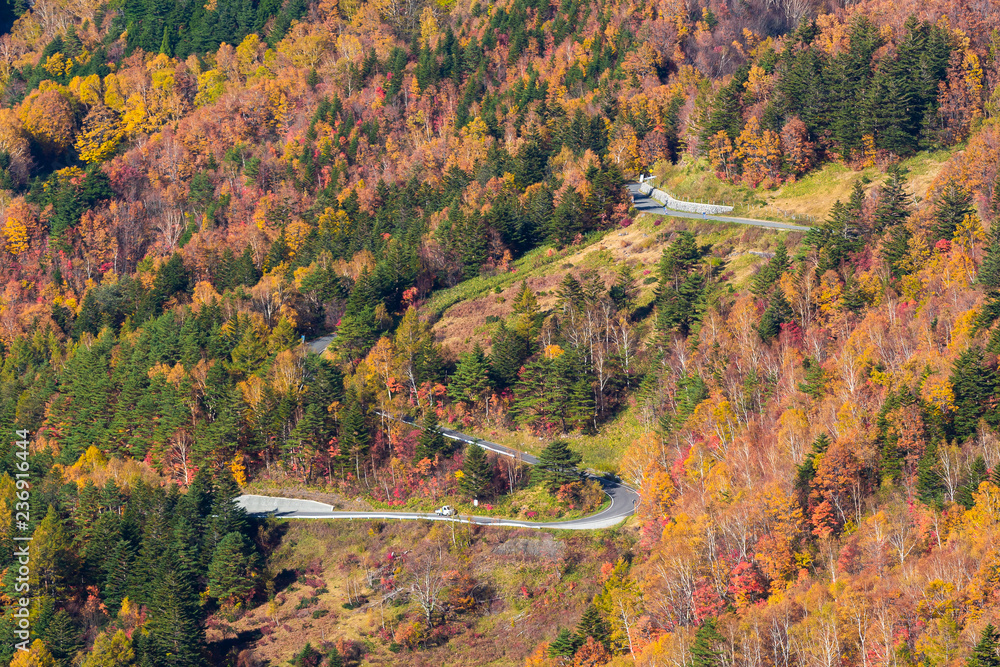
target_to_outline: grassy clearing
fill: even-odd
[[[537,294],[540,308],[544,311],[555,306],[557,287],[568,271],[578,275],[586,271],[594,272],[607,284],[611,284],[621,263],[631,265],[640,287],[638,305],[648,304],[654,293],[656,268],[663,250],[674,232],[689,230],[695,233],[701,243],[712,243],[729,264],[729,270],[734,272],[730,280],[743,281],[763,259],[751,253],[772,253],[782,239],[791,250],[801,242],[803,233],[771,230],[743,225],[641,214],[630,227],[594,234],[582,244],[558,251],[548,247],[537,248],[514,263],[515,271],[470,279],[452,288],[435,293],[422,308],[423,315],[433,320],[436,339],[454,356],[471,349],[478,342],[488,353],[493,322],[510,317],[513,303],[523,280]]]
[[[836,200],[846,201],[849,197],[855,181],[863,176],[871,181],[867,188],[873,188],[885,180],[885,174],[875,167],[857,171],[838,163],[829,163],[797,180],[770,191],[751,189],[743,185],[734,185],[716,177],[705,158],[686,158],[678,165],[660,164],[654,170],[657,186],[679,199],[710,203],[721,203],[735,206],[734,215],[771,220],[815,224],[825,218]],[[903,161],[902,166],[909,171],[907,178],[909,188],[918,202],[926,197],[928,189],[948,160],[960,146],[945,150],[921,152]]]
[[[603,425],[596,435],[584,435],[576,433],[560,436],[570,444],[570,448],[583,456],[582,467],[601,473],[617,473],[621,456],[630,443],[641,435],[648,427],[641,424],[633,408],[627,408],[612,421]],[[514,431],[498,426],[492,426],[476,430],[454,424],[453,428],[462,429],[472,435],[537,456],[553,438],[538,437],[524,431]]]
[[[743,185],[735,185],[718,178],[712,170],[706,158],[691,158],[686,156],[679,164],[659,163],[653,171],[655,177],[654,184],[674,197],[683,200],[704,203],[730,205],[736,207],[737,211],[755,206],[763,202],[761,193]]]

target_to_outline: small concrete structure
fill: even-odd
[[[691,213],[719,215],[732,212],[734,207],[728,206],[707,204],[677,200],[665,192],[661,190],[653,188],[649,183],[641,183],[638,190],[643,194],[662,204],[669,209]]]

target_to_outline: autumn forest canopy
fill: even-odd
[[[387,664],[668,665],[679,667],[1000,667],[1000,224],[1000,4],[973,0],[551,0],[110,0],[0,0],[0,433],[31,432],[32,646],[15,652],[11,610],[0,618],[0,659],[13,665],[148,667]],[[328,539],[325,563],[306,530],[247,515],[234,500],[242,493],[291,494],[354,509],[429,511],[447,502],[464,511],[535,520],[573,519],[596,511],[607,499],[584,468],[636,487],[643,501],[626,526],[578,538],[368,524],[314,529]],[[831,199],[808,231],[781,232],[639,213],[625,186],[642,173],[663,180],[682,172],[728,196]],[[0,598],[15,600],[16,449],[0,451]],[[535,468],[442,437],[442,425],[529,450],[541,460]],[[330,334],[334,341],[320,355],[303,342]]]

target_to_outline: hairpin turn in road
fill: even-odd
[[[241,495],[236,502],[252,515],[271,515],[277,518],[314,519],[401,520],[430,520],[513,527],[588,530],[608,528],[616,525],[635,512],[640,500],[638,491],[616,481],[587,474],[587,478],[597,481],[611,500],[610,505],[593,515],[567,521],[545,522],[532,522],[471,515],[443,516],[432,513],[408,512],[361,512],[337,511],[330,505],[314,501],[291,498],[255,495]],[[443,437],[469,444],[473,444],[500,455],[516,458],[531,466],[538,463],[538,458],[496,443],[481,440],[452,429],[440,428]],[[410,417],[399,420],[411,424],[415,423]]]

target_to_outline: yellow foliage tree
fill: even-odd
[[[113,73],[106,75],[104,82],[104,94],[103,101],[106,106],[120,112],[125,109],[125,97],[118,77]]]
[[[311,227],[300,219],[296,219],[289,223],[285,229],[286,241],[290,252],[290,256],[294,257],[303,246],[307,238],[311,231]]]
[[[93,74],[84,78],[78,77],[74,77],[68,87],[82,103],[92,107],[103,102],[104,95],[102,81],[98,75]]]
[[[780,173],[781,159],[781,139],[778,134],[770,130],[761,130],[759,122],[755,116],[751,116],[736,142],[736,157],[742,161],[744,177],[744,182],[752,187],[756,187],[765,179],[776,179]]]
[[[713,169],[718,174],[728,180],[732,180],[736,173],[736,161],[732,143],[727,133],[723,130],[719,130],[711,139],[709,149],[709,159]]]
[[[240,488],[245,487],[247,482],[246,471],[246,467],[243,461],[243,456],[240,454],[236,454],[230,462],[230,469],[236,482]]]
[[[75,146],[81,159],[90,163],[98,163],[107,160],[116,150],[124,137],[125,131],[116,113],[108,107],[102,104],[96,104],[84,118],[82,130],[77,139]]]
[[[6,215],[2,230],[5,251],[16,257],[22,254],[28,250],[32,239],[38,235],[39,227],[35,211],[23,199],[17,198],[7,208]]]
[[[61,52],[56,52],[48,57],[46,61],[41,67],[54,77],[61,77],[69,72],[72,68],[73,64],[72,60],[67,59]]]
[[[206,106],[215,102],[225,91],[226,78],[224,74],[217,69],[210,69],[198,75],[198,90],[194,101],[196,106]]]
[[[35,639],[28,651],[16,651],[16,654],[10,664],[10,667],[57,667],[56,661],[41,639]]]
[[[240,74],[244,79],[249,78],[256,72],[262,49],[262,44],[259,37],[256,33],[250,33],[236,48],[235,54],[237,67]]]
[[[616,164],[626,171],[639,171],[641,167],[639,163],[640,157],[638,138],[630,125],[623,123],[618,123],[612,127],[609,138],[608,151]]]
[[[42,152],[51,157],[61,154],[72,145],[75,131],[74,113],[73,104],[58,90],[50,88],[44,91],[37,90],[23,102],[20,108],[20,117],[25,129],[31,136]]]
[[[610,639],[614,648],[621,652],[635,653],[637,644],[640,637],[636,627],[639,619],[644,613],[642,593],[637,583],[628,573],[628,567],[623,559],[619,559],[614,566],[601,592],[594,599],[595,606],[606,614],[610,622],[611,628]]]
[[[0,152],[6,153],[10,159],[8,171],[17,181],[22,182],[27,178],[30,161],[30,146],[21,121],[11,109],[0,109]]]
[[[97,638],[90,654],[80,663],[82,667],[129,667],[134,664],[135,654],[130,635],[125,630],[119,629],[112,634],[108,631],[100,634]]]

